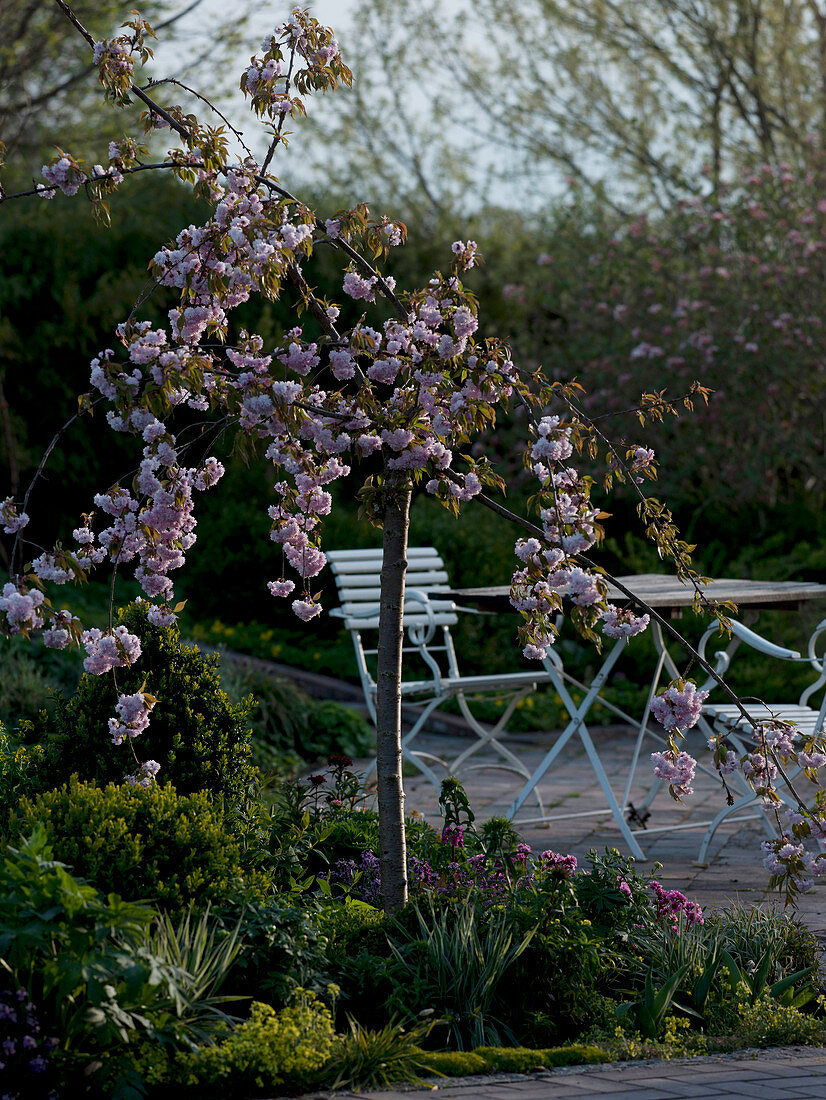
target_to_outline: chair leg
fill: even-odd
[[[526,778],[530,778],[530,772],[512,751],[496,739],[505,729],[506,725],[518,703],[532,692],[533,688],[526,688],[513,696],[497,723],[491,729],[486,729],[473,714],[468,705],[464,693],[457,693],[456,698],[462,713],[468,723],[476,733],[478,740],[456,758],[451,765],[451,772],[456,773],[465,761],[488,745],[508,761],[510,769]]]
[[[607,806],[634,857],[641,860],[645,860],[645,855],[618,805],[598,754],[585,724],[585,717],[608,677],[622,650],[624,642],[618,641],[606,658],[580,705],[576,705],[558,671],[552,663],[545,662],[549,678],[572,719],[536,769],[510,808],[507,815],[512,821],[530,794],[537,786],[563,748],[575,733],[579,736],[604,795]]]

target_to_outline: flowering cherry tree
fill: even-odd
[[[149,265],[156,285],[177,295],[166,325],[155,328],[135,310],[91,364],[91,393],[81,398],[81,412],[101,406],[113,431],[135,437],[140,456],[133,480],[99,492],[66,546],[32,547],[25,537],[31,486],[20,503],[8,498],[0,506],[0,522],[13,540],[11,574],[0,601],[6,634],[41,637],[48,647],[80,646],[88,674],[113,675],[140,659],[140,640],[125,628],[88,629],[46,593],[104,566],[115,572],[130,564],[149,601],[148,619],[159,628],[175,622],[174,574],[195,541],[197,495],[213,488],[225,472],[212,447],[226,436],[263,452],[278,472],[268,516],[282,565],[268,585],[272,598],[289,600],[294,614],[306,622],[322,612],[314,581],[326,564],[321,532],[332,505],[330,486],[361,462],[369,465],[361,496],[364,514],[384,531],[378,651],[377,766],[382,902],[391,911],[404,903],[407,889],[400,746],[402,630],[408,523],[412,491],[419,485],[453,512],[470,500],[506,515],[523,529],[517,547],[511,601],[520,614],[524,656],[542,660],[555,640],[554,617],[565,607],[584,637],[631,638],[656,618],[673,634],[673,628],[633,597],[630,611],[608,604],[605,577],[588,555],[602,535],[603,514],[590,498],[594,480],[573,465],[575,453],[605,461],[604,487],[626,480],[636,490],[648,532],[704,605],[714,611],[666,509],[640,488],[656,471],[653,452],[635,441],[612,442],[585,415],[578,386],[553,383],[519,369],[501,341],[479,337],[475,299],[462,278],[479,260],[474,241],[458,241],[424,288],[404,293],[374,264],[405,239],[405,226],[356,207],[323,219],[283,187],[269,170],[274,156],[287,143],[286,121],[304,114],[307,95],[351,82],[332,32],[298,8],[266,38],[241,77],[241,91],[269,134],[268,150],[259,164],[238,130],[209,126],[148,94],[163,81],[138,87],[134,70],[150,56],[151,29],[136,13],[113,40],[96,43],[62,0],[54,0],[90,45],[105,95],[116,106],[134,96],[144,101],[146,132],[168,129],[178,142],[160,162],[132,135],[108,146],[108,163],[90,167],[61,150],[28,195],[86,194],[97,214],[107,217],[106,195],[130,175],[149,169],[171,171],[211,204],[211,216],[159,249]],[[525,462],[536,481],[537,524],[513,514],[484,491],[502,486],[492,467],[470,454],[469,441],[494,423],[499,409],[514,401],[528,410],[532,431]],[[694,762],[676,744],[681,731],[696,722],[702,700],[692,683],[680,681],[665,690],[654,710],[673,740],[654,763],[677,797],[689,792]],[[132,752],[125,780],[146,787],[155,781],[159,765],[137,754],[156,699],[143,691],[120,695],[107,729],[115,750]],[[299,299],[295,325],[274,345],[231,324],[232,311],[255,295],[276,299],[288,283]],[[341,305],[316,297],[304,273],[316,247],[324,244],[342,257],[342,295],[365,309],[355,324],[343,327]],[[822,824],[799,797],[799,814],[770,856],[788,870],[772,872],[798,886],[805,858],[801,838]],[[736,760],[767,799],[776,800],[771,769],[795,754],[790,726],[785,739],[765,732],[764,765]],[[640,402],[640,421],[660,418],[670,405],[655,393]],[[810,779],[826,757],[807,741]],[[723,743],[715,747],[722,776],[730,765]],[[683,401],[707,395],[696,385]]]

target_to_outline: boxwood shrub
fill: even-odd
[[[151,901],[168,910],[222,903],[238,898],[261,899],[268,891],[267,873],[245,867],[239,841],[227,831],[221,811],[207,791],[183,795],[170,786],[143,788],[126,785],[99,787],[72,779],[69,783],[31,799],[24,797],[11,817],[11,839],[29,834],[39,821],[45,828],[56,859],[71,866],[74,872],[107,893],[114,892],[126,899]]]

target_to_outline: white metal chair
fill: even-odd
[[[826,629],[826,618],[816,626],[810,638],[805,656],[796,651],[777,646],[735,620],[731,621],[732,642],[746,644],[758,652],[783,661],[810,664],[818,676],[804,691],[797,702],[768,703],[746,701],[745,708],[756,722],[778,720],[793,723],[804,738],[823,733],[826,716],[826,692],[817,710],[808,701],[826,685],[826,657],[817,655],[817,642]],[[757,745],[751,738],[754,733],[754,725],[743,717],[739,707],[732,703],[712,703],[703,706],[703,715],[713,726],[715,732],[724,733],[739,756]],[[708,826],[698,856],[698,862],[704,862],[709,846],[718,827],[732,815],[759,803],[765,829],[770,836],[776,833],[771,817],[763,811],[761,798],[747,787],[732,805],[721,810]],[[715,653],[715,667],[719,675],[727,670],[736,645],[730,644],[725,651]],[[697,650],[706,660],[706,648],[712,636],[720,634],[715,624],[704,633]],[[802,769],[797,767],[789,775],[790,780],[799,775]],[[788,798],[781,785],[777,790],[783,800]],[[710,689],[715,684],[712,678],[703,686]]]
[[[403,736],[402,753],[439,789],[441,782],[428,761],[436,761],[453,774],[485,747],[494,750],[504,763],[496,763],[527,778],[530,771],[501,740],[516,704],[547,680],[543,671],[464,676],[460,673],[450,628],[457,623],[460,610],[478,614],[475,610],[459,607],[450,598],[438,596],[450,588],[442,559],[434,547],[408,548],[408,567],[406,577],[404,622],[409,644],[404,645],[405,677],[411,664],[416,668],[415,678],[404,678],[401,686],[402,698],[422,708],[411,729]],[[365,645],[362,635],[378,630],[382,549],[327,551],[327,558],[336,581],[341,605],[329,614],[342,618],[353,639],[357,665],[369,713],[375,723],[377,687],[373,672],[377,650]],[[478,738],[449,764],[432,754],[409,749],[434,711],[449,699],[455,699],[464,718]],[[467,699],[481,695],[509,700],[501,716],[493,726],[484,726],[473,713]]]

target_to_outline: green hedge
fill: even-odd
[[[240,842],[227,832],[222,811],[208,791],[179,795],[172,786],[143,788],[110,784],[102,788],[73,779],[66,785],[31,799],[23,798],[11,818],[10,829],[12,844],[42,822],[56,859],[70,865],[75,872],[106,893],[113,892],[126,899],[151,901],[167,909],[184,909],[191,904],[201,906],[225,902],[238,897],[263,897],[269,885],[265,874],[243,866]]]

